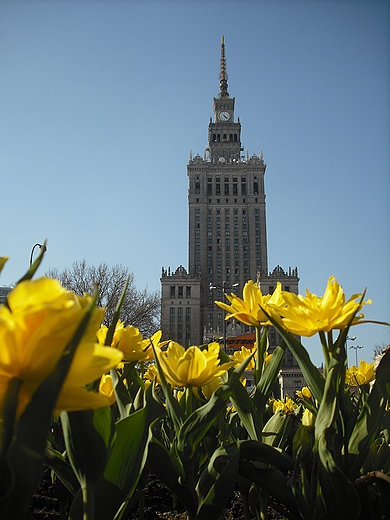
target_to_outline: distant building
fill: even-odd
[[[256,280],[264,294],[273,292],[279,280],[284,290],[298,293],[298,268],[284,270],[278,265],[272,272],[268,272],[265,191],[264,180],[266,167],[262,151],[257,155],[242,155],[241,126],[239,118],[235,121],[235,98],[229,96],[227,79],[224,41],[222,36],[219,95],[213,100],[213,115],[208,126],[208,143],[203,156],[190,154],[187,172],[189,183],[188,197],[189,215],[189,259],[188,272],[182,265],[173,271],[163,268],[161,278],[162,301],[161,308],[161,322],[164,339],[172,339],[187,347],[194,344],[199,345],[222,337],[224,330],[224,311],[214,304],[215,300],[224,300],[224,292],[240,294],[247,280]],[[297,389],[301,389],[304,383],[301,371],[291,353],[287,351],[280,378],[281,396],[287,394],[293,397]],[[253,333],[253,329],[237,322],[226,324],[227,343],[231,337]],[[272,328],[270,336],[270,352],[281,342],[277,332]]]
[[[10,292],[12,288],[7,286],[1,286],[0,289],[0,304],[4,304],[6,301],[7,296],[9,292]]]

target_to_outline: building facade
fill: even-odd
[[[161,277],[162,297],[161,323],[164,339],[172,339],[184,345],[201,344],[226,335],[230,337],[254,332],[248,327],[237,323],[224,324],[224,311],[215,305],[214,300],[224,300],[224,292],[240,294],[247,280],[256,280],[264,293],[273,292],[279,280],[284,289],[297,293],[299,280],[296,268],[285,272],[279,265],[269,274],[268,269],[265,187],[264,180],[266,168],[262,152],[258,155],[241,154],[244,149],[241,142],[241,122],[235,115],[235,98],[230,96],[228,89],[224,41],[222,36],[219,93],[213,100],[213,114],[208,126],[208,143],[203,156],[190,154],[187,172],[189,185],[188,194],[189,222],[189,251],[188,272],[182,265],[174,272],[163,268]],[[275,348],[279,340],[276,331],[272,331],[270,349]]]

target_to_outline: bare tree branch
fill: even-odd
[[[89,266],[84,259],[80,262],[74,262],[71,268],[60,272],[56,269],[51,269],[46,275],[51,278],[56,278],[67,289],[81,296],[85,293],[92,294],[96,283],[98,290],[98,306],[107,308],[104,322],[108,327],[129,275],[129,283],[122,309],[120,319],[126,326],[131,324],[138,328],[144,337],[149,337],[160,328],[160,297],[159,292],[149,292],[146,288],[142,290],[136,289],[134,274],[122,265],[116,265],[110,268],[104,262],[97,266]]]

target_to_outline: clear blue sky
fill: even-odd
[[[390,101],[390,3],[382,1],[240,1],[210,2],[172,1],[0,1],[0,254],[10,257],[0,280],[1,285],[13,284],[28,266],[32,245],[47,238],[48,248],[41,274],[52,268],[62,269],[83,258],[89,263],[123,264],[135,273],[137,287],[159,290],[161,268],[187,266],[188,243],[187,179],[186,170],[190,150],[203,156],[213,98],[219,91],[220,35],[225,37],[229,91],[236,99],[236,115],[241,118],[243,147],[252,155],[262,149],[267,166],[266,179],[269,267],[298,267],[301,290],[323,294],[329,276],[334,274],[348,296],[366,289],[373,303],[365,309],[367,318],[390,321]],[[373,347],[390,343],[389,327],[366,325],[354,327],[355,343],[365,346],[358,354],[371,362]],[[305,342],[317,364],[323,359],[316,338]]]

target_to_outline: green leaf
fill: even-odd
[[[70,492],[74,495],[77,493],[80,487],[78,480],[72,467],[67,461],[63,455],[58,451],[48,446],[47,446],[45,454],[45,463],[54,471],[57,476]]]
[[[279,447],[283,447],[287,439],[292,427],[290,415],[279,411],[277,411],[267,422],[264,427],[262,433],[262,442],[270,446]]]
[[[380,428],[382,419],[387,401],[389,397],[390,367],[390,351],[387,351],[381,360],[376,372],[376,380],[368,398],[356,422],[355,427],[349,440],[348,449],[348,474],[353,481],[360,476],[360,469],[368,455],[372,443],[375,439]]]
[[[248,440],[238,441],[240,460],[249,460],[253,462],[259,462],[271,465],[286,473],[294,469],[294,459],[283,450],[277,447],[271,446],[260,441]]]
[[[185,484],[185,475],[183,469],[179,463],[157,439],[153,438],[149,444],[148,461],[148,465],[151,470],[170,491],[178,498],[189,513],[195,514],[197,507],[197,497],[194,489]]]
[[[81,486],[88,485],[88,486],[95,485],[103,473],[107,463],[110,452],[112,439],[114,434],[114,427],[111,416],[111,411],[109,407],[98,409],[67,413],[65,412],[61,413],[61,420],[67,452],[73,469],[79,481]]]
[[[356,491],[352,483],[335,463],[330,453],[324,445],[324,439],[322,438],[319,446],[320,462],[318,466],[318,472],[322,496],[327,512],[327,518],[339,518],[345,520],[356,520],[360,514],[360,502]]]
[[[130,279],[130,275],[129,275],[126,282],[125,286],[123,290],[120,298],[116,306],[109,328],[107,332],[105,343],[106,346],[110,346],[114,335],[116,326],[119,319],[120,314],[123,304]]]
[[[198,509],[195,519],[202,520],[217,519],[224,510],[227,502],[230,498],[234,491],[237,479],[239,463],[238,451],[235,444],[230,444],[217,449],[211,458],[209,463],[202,473],[196,488],[199,502]]]
[[[237,386],[241,385],[240,378],[253,356],[249,356],[240,366],[231,373],[227,382],[218,388],[213,394],[211,398],[207,403],[196,410],[186,419],[179,431],[177,447],[179,452],[186,453],[187,456],[192,457],[197,445],[209,429],[220,412],[226,408],[226,402],[230,397]]]
[[[151,427],[154,422],[165,415],[165,410],[161,402],[156,398],[153,384],[145,390],[145,404],[143,408],[131,414],[126,418],[116,422],[116,433],[112,451],[102,478],[97,482],[95,497],[95,520],[102,520],[113,519],[120,510],[122,506],[131,496],[135,489],[146,462],[149,444],[152,438]],[[82,506],[82,498],[79,493],[73,502],[70,516],[71,520],[81,520],[83,515]]]
[[[242,426],[244,427],[251,439],[258,440],[261,436],[262,424],[261,419],[256,412],[251,399],[245,387],[241,384],[236,385],[230,398],[231,401],[240,418]]]
[[[240,460],[239,467],[239,474],[257,485],[268,493],[279,502],[284,504],[292,514],[293,513],[299,519],[299,513],[292,490],[282,472],[277,469],[266,467],[268,468],[262,468],[256,467],[253,463],[246,460]]]
[[[110,372],[111,377],[116,398],[116,401],[121,419],[126,418],[129,414],[131,408],[132,402],[131,398],[124,384],[122,379],[119,375],[116,369],[111,369]]]
[[[259,413],[263,414],[264,407],[267,403],[279,373],[285,355],[286,345],[284,341],[282,341],[281,345],[276,347],[270,360],[264,370],[256,386],[255,397],[256,408]]]

